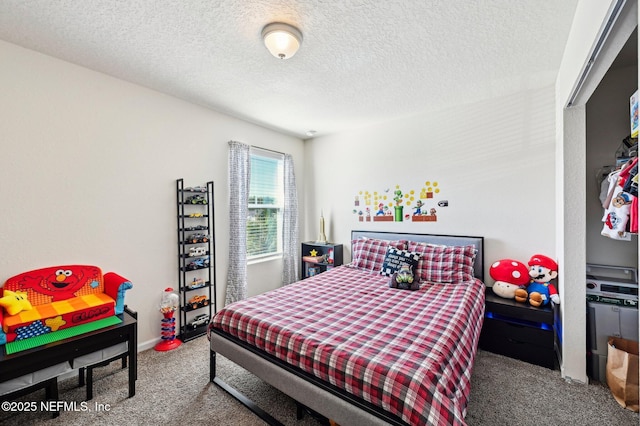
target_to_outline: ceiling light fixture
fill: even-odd
[[[282,23],[270,23],[263,28],[262,35],[265,45],[272,55],[280,59],[288,59],[295,55],[299,48],[302,42],[302,34],[298,29],[288,24]]]

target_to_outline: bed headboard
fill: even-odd
[[[477,250],[477,254],[474,266],[474,276],[484,282],[484,252],[483,254],[484,237],[446,235],[424,234],[403,233],[389,232],[363,231],[353,230],[351,234],[352,240],[364,237],[369,238],[373,238],[387,240],[395,240],[404,239],[419,242],[423,242],[441,245],[454,245],[458,246],[465,245],[474,245]]]

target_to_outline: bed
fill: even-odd
[[[269,424],[282,424],[227,384],[216,374],[216,354],[220,354],[249,371],[310,409],[342,425],[413,424],[463,425],[470,388],[470,380],[484,314],[483,237],[352,231],[352,262],[298,282],[227,306],[213,317],[208,327],[210,343],[210,380],[228,392]],[[412,263],[415,275],[421,279],[420,289],[413,291],[389,287],[390,276],[399,263]]]

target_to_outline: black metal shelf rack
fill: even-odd
[[[205,186],[193,187],[184,187],[184,179],[177,179],[176,184],[178,261],[180,308],[180,325],[178,338],[185,342],[206,334],[206,328],[209,320],[216,312],[217,302],[216,298],[215,249],[215,223],[214,184],[211,180]]]

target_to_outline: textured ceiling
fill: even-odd
[[[307,130],[313,129],[322,135],[401,117],[553,84],[578,0],[335,0],[164,0],[1,0],[0,5],[0,39],[217,110],[267,127],[304,138]],[[293,58],[283,61],[270,56],[259,37],[265,24],[278,21],[295,25],[304,33],[301,49]]]

